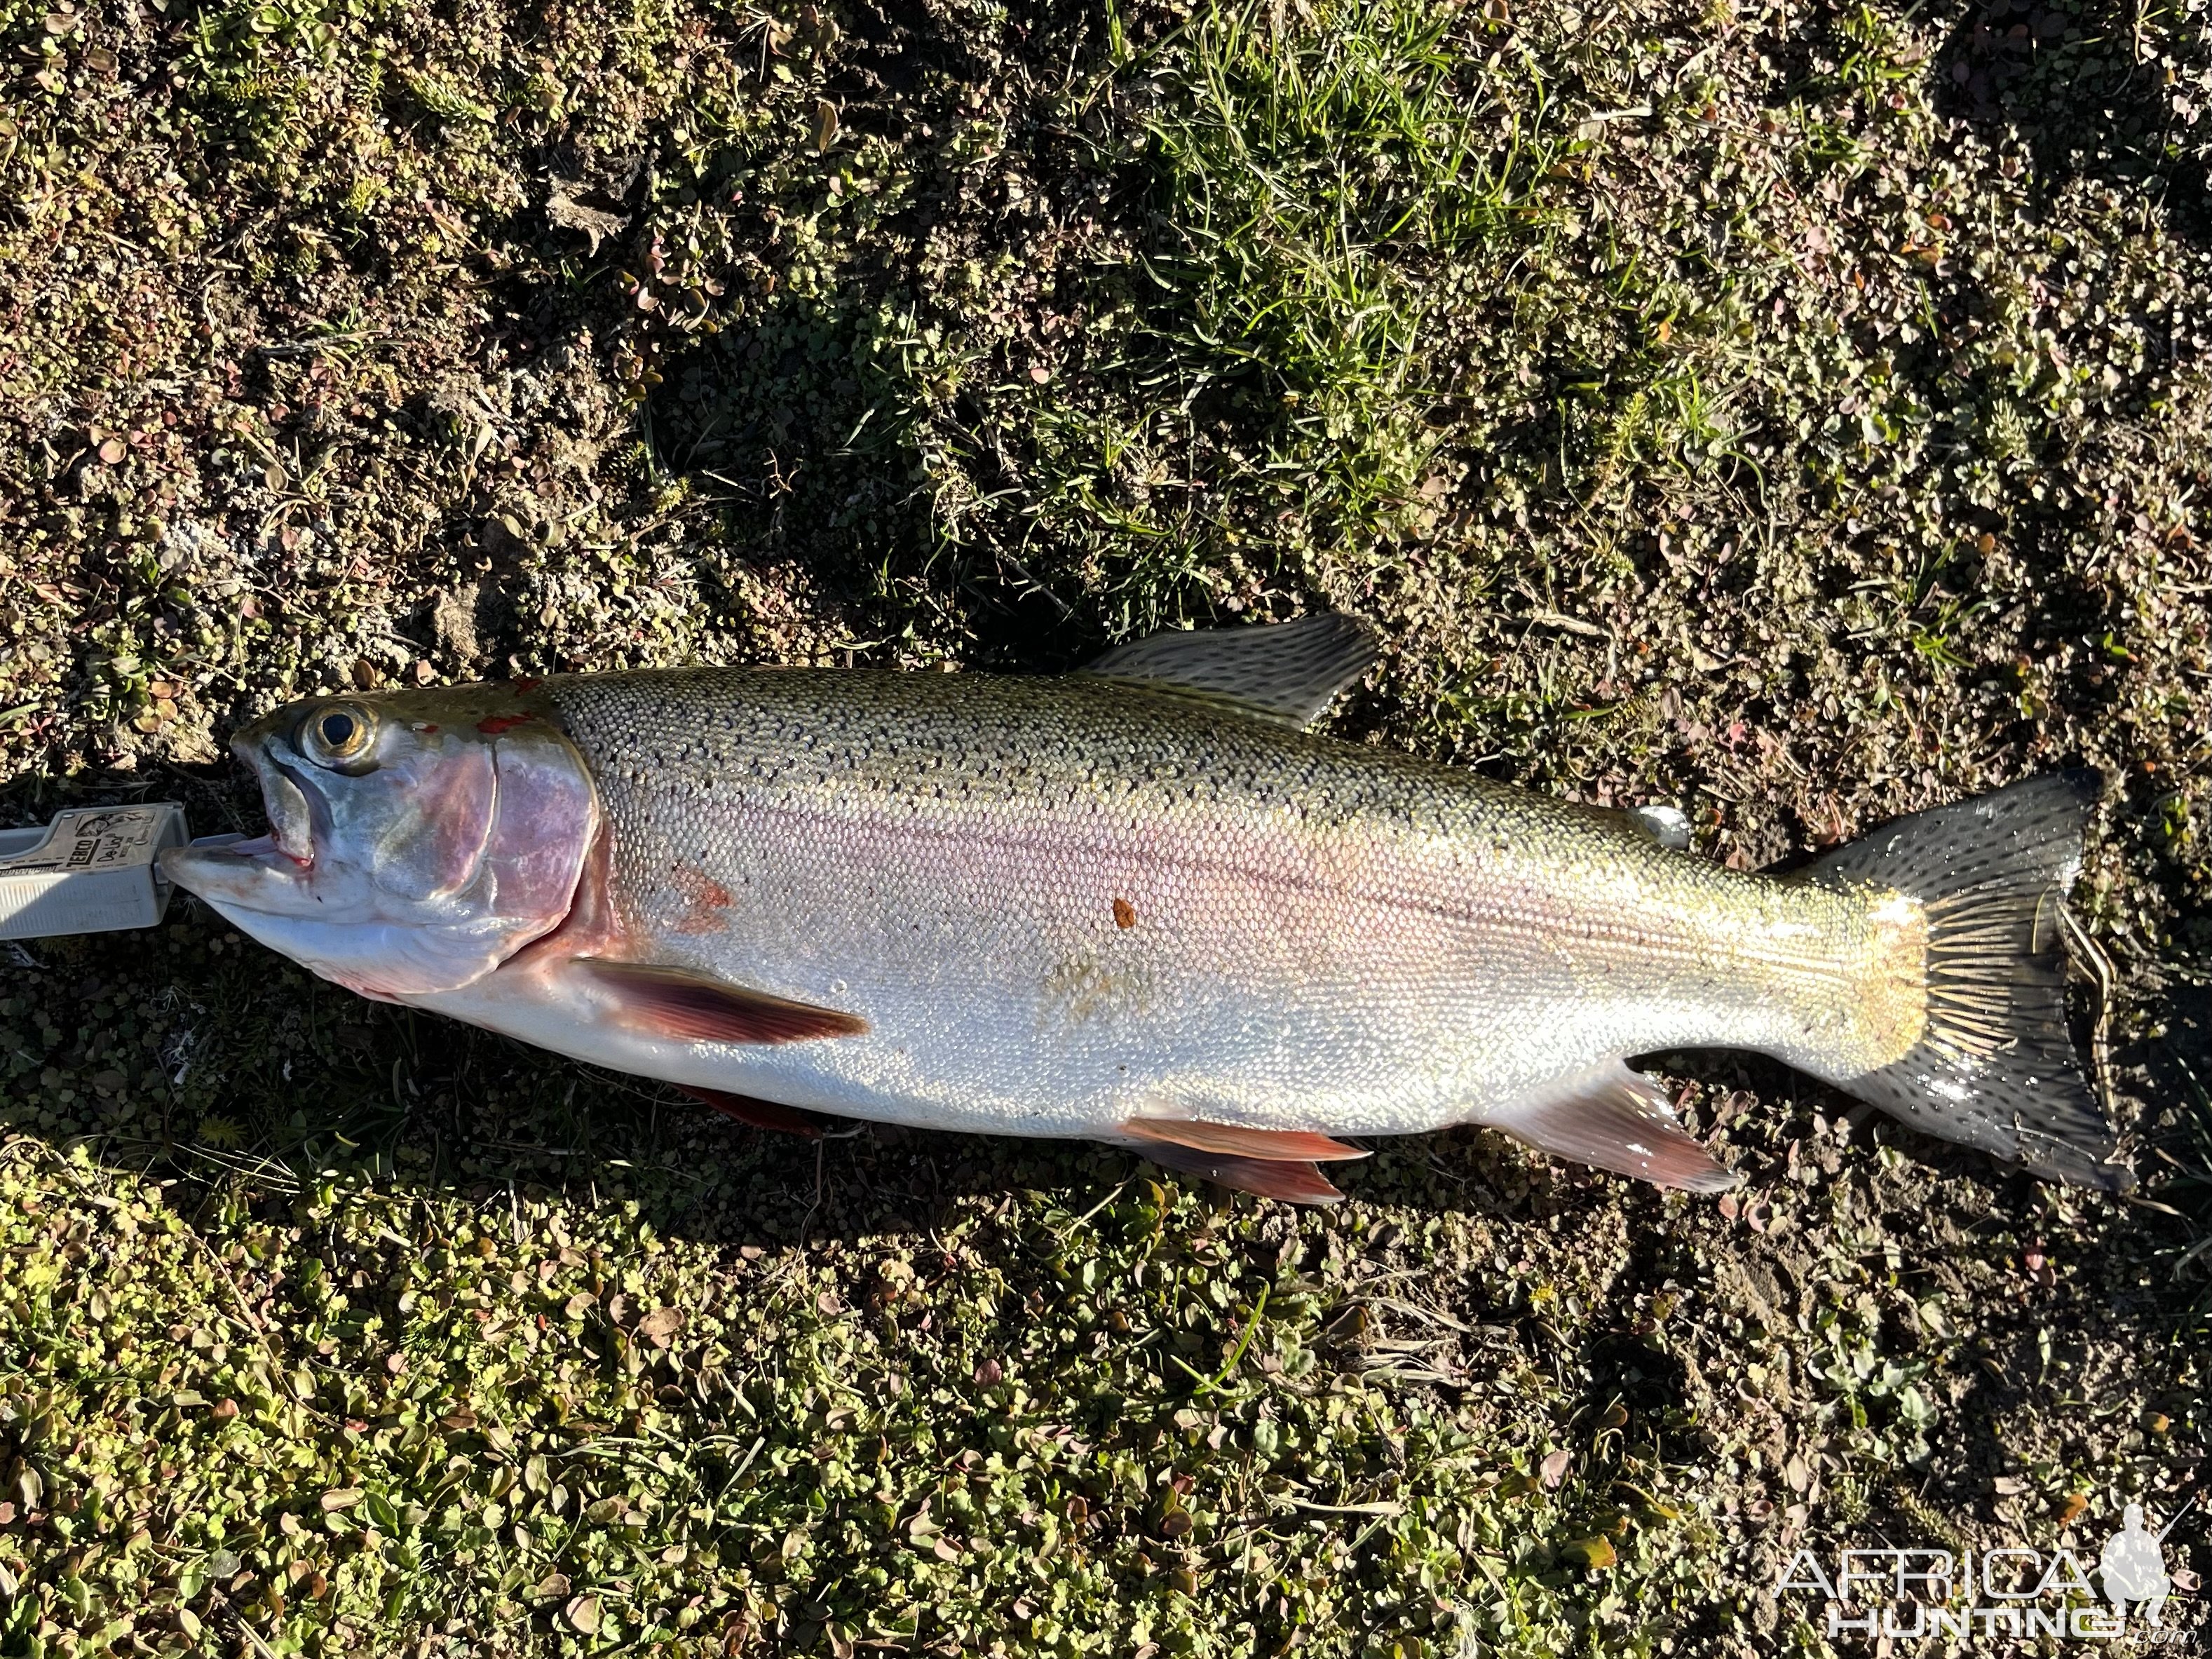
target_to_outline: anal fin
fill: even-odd
[[[1119,1125],[1121,1132],[1149,1143],[1176,1146],[1205,1153],[1255,1160],[1320,1163],[1359,1159],[1371,1155],[1366,1151],[1316,1133],[1272,1130],[1188,1119],[1135,1117]]]
[[[771,1044],[865,1034],[869,1029],[866,1020],[844,1012],[799,1002],[726,982],[688,969],[580,957],[573,965],[612,1000],[617,1018],[634,1028],[676,1040],[749,1044]]]
[[[1741,1177],[1716,1164],[1704,1146],[1681,1127],[1664,1092],[1654,1080],[1616,1060],[1582,1074],[1557,1090],[1486,1115],[1480,1121],[1547,1152],[1669,1188],[1698,1193],[1717,1193],[1736,1186]]]
[[[794,1108],[724,1091],[678,1085],[679,1091],[732,1120],[757,1129],[789,1133],[810,1139],[821,1139],[824,1132],[822,1125],[811,1115]]]
[[[1278,1160],[1216,1153],[1170,1142],[1154,1141],[1133,1149],[1152,1161],[1226,1187],[1293,1203],[1322,1205],[1340,1202],[1344,1195],[1323,1176],[1316,1164],[1309,1160]]]

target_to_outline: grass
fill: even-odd
[[[1799,1545],[2098,1546],[2130,1500],[2169,1519],[2204,1479],[2206,975],[2212,975],[2207,156],[2212,54],[2200,13],[2082,0],[1940,18],[1906,5],[1270,3],[1228,8],[477,5],[0,4],[15,72],[0,112],[0,792],[19,823],[72,801],[179,798],[204,831],[257,821],[220,744],[248,716],[311,690],[697,659],[1059,670],[1133,632],[1346,606],[1382,623],[1388,654],[1340,729],[1587,801],[1678,803],[1711,857],[1759,866],[2027,772],[2086,760],[2115,778],[2079,907],[2118,973],[2114,1077],[2142,1146],[2145,1203],[2083,1200],[1915,1139],[1768,1065],[1668,1056],[1690,1115],[1752,1180],[1733,1208],[1667,1198],[1462,1132],[1383,1148],[1327,1214],[1210,1193],[1101,1150],[867,1132],[815,1147],[750,1136],[665,1095],[311,981],[183,902],[159,933],[37,943],[0,965],[0,1653],[859,1652],[1824,1653],[1818,1610],[1773,1584]],[[2203,1530],[2183,1522],[2168,1564],[2204,1571]]]

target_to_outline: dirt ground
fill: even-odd
[[[2166,1527],[2166,1620],[2096,1651],[2204,1651],[2206,1322],[2212,1314],[2212,24],[2201,4],[1278,0],[1237,9],[550,0],[0,0],[0,812],[29,823],[76,802],[179,799],[199,832],[259,827],[258,801],[222,749],[246,719],[308,692],[694,660],[1055,672],[1152,628],[1355,611],[1388,645],[1336,729],[1583,801],[1680,805],[1704,854],[1746,868],[1807,854],[1902,812],[2069,763],[2111,779],[2075,908],[2114,970],[2107,1071],[2144,1185],[2127,1200],[2042,1186],[1760,1060],[1660,1056],[1694,1127],[1751,1180],[1728,1201],[1667,1196],[1465,1131],[1384,1146],[1326,1212],[1213,1193],[1105,1150],[871,1131],[816,1145],[752,1134],[673,1097],[314,982],[183,901],[158,933],[37,942],[0,959],[0,1653],[472,1653],[1756,1654],[1881,1651],[1784,1580],[1850,1547],[2097,1553],[2133,1502]],[[1994,1630],[1887,1650],[2060,1653],[2075,1642]]]

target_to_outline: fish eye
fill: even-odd
[[[333,704],[312,714],[301,728],[300,747],[308,758],[321,765],[338,769],[351,769],[368,756],[374,732],[374,717],[366,709],[354,704]]]

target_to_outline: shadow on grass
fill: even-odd
[[[2205,149],[2160,61],[2157,42],[2145,40],[2146,9],[2106,0],[1991,0],[1966,11],[1935,60],[1942,108],[1994,136],[2016,130],[2033,158],[2037,176],[2048,190],[2083,176],[2148,195],[2168,210],[2170,225],[2201,242],[2212,234],[2206,186]]]

